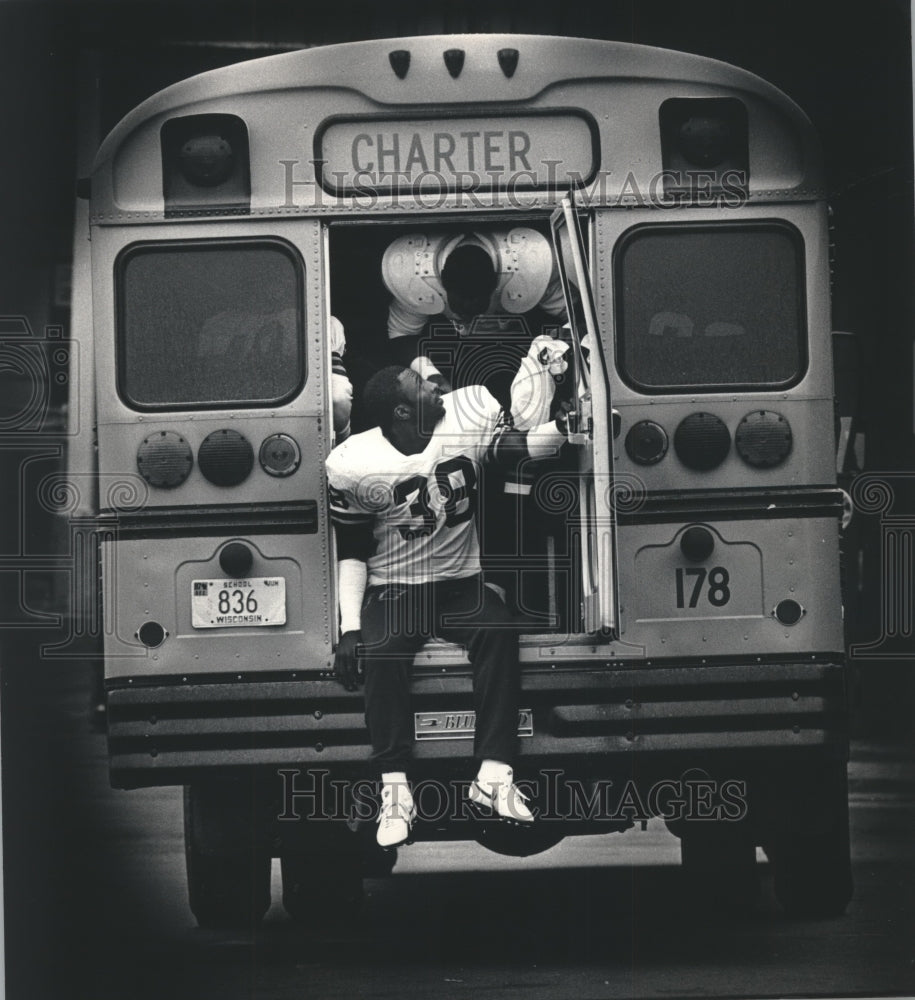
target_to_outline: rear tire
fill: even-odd
[[[288,848],[281,854],[283,905],[288,915],[295,921],[315,929],[347,923],[358,915],[363,897],[364,860],[359,837],[344,824],[327,822],[310,831],[303,844]]]
[[[846,771],[844,765],[834,771],[834,780],[829,783],[820,829],[778,832],[767,851],[773,870],[773,884],[776,897],[788,915],[793,917],[819,919],[842,916],[853,895],[853,880],[851,871],[848,804]]]
[[[681,834],[681,865],[690,906],[715,911],[750,912],[759,898],[761,884],[753,838],[741,824],[691,821],[684,823]]]
[[[185,850],[190,908],[202,929],[251,929],[260,921],[270,906],[271,857],[269,850],[260,847],[250,820],[226,786],[203,784],[184,787]]]

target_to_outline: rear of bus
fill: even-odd
[[[128,116],[102,145],[91,180],[91,283],[109,755],[114,786],[186,785],[186,838],[192,907],[203,924],[256,916],[269,905],[269,858],[282,856],[286,910],[307,917],[315,893],[360,881],[363,861],[346,837],[332,782],[371,776],[361,696],[344,691],[331,675],[337,628],[333,541],[325,495],[323,462],[332,444],[330,324],[333,312],[353,339],[385,337],[384,316],[360,330],[360,309],[380,287],[381,249],[408,228],[527,224],[546,234],[563,193],[572,199],[557,228],[557,252],[578,301],[569,303],[580,422],[572,447],[576,467],[561,474],[552,561],[531,571],[566,581],[553,628],[522,637],[523,691],[519,768],[539,796],[558,781],[589,814],[559,812],[526,842],[459,823],[429,823],[428,836],[479,837],[495,850],[529,854],[571,833],[617,830],[657,814],[682,838],[684,865],[753,881],[756,844],[767,848],[785,905],[838,912],[847,902],[846,729],[834,447],[826,215],[811,124],[782,94],[748,74],[695,57],[619,44],[528,36],[429,37],[294,52],[206,74],[161,92]],[[431,645],[416,659],[417,774],[466,774],[472,734],[469,670],[461,649]],[[380,184],[370,152],[398,148],[405,184]],[[468,156],[492,154],[481,192],[467,197]],[[441,153],[430,199],[410,196],[431,151]],[[511,188],[499,136],[526,170]],[[671,811],[660,786],[698,802]],[[611,815],[593,809],[597,787],[610,789]],[[333,813],[333,824],[295,822],[310,811]],[[693,821],[710,794],[718,822]],[[579,260],[565,259],[578,234],[585,236]],[[630,779],[635,807],[617,808]]]

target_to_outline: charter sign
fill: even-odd
[[[594,124],[577,112],[489,118],[469,117],[397,120],[372,119],[338,120],[327,125],[316,140],[323,187],[342,193],[414,190],[423,192],[474,190],[538,189],[551,190],[589,179],[598,168]]]

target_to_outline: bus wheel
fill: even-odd
[[[361,858],[357,855],[334,853],[323,855],[313,852],[292,851],[281,855],[281,865],[283,892],[283,906],[292,920],[316,929],[344,923],[358,914],[363,896],[363,875]]]
[[[801,770],[782,780],[780,787],[781,813],[765,847],[772,868],[774,892],[778,901],[789,916],[805,918],[826,918],[843,915],[853,891],[850,857],[847,775],[845,763],[831,762],[817,769]]]
[[[756,860],[756,852],[753,838],[741,825],[694,821],[684,823],[680,832],[681,848],[681,867],[690,907],[696,907],[741,912],[750,912],[759,897],[761,882]]]
[[[819,833],[798,833],[778,836],[772,843],[770,856],[773,872],[773,885],[776,898],[789,916],[816,919],[842,916],[853,894],[853,882],[851,872],[847,806],[846,802],[843,817],[834,829]]]
[[[508,825],[502,822],[481,820],[480,825],[480,834],[476,839],[478,844],[497,854],[513,857],[526,857],[545,852],[564,840],[564,832],[560,829],[551,829],[548,824],[534,824],[531,828]]]
[[[281,852],[281,865],[284,908],[292,919],[315,929],[347,923],[357,915],[363,898],[363,878],[365,873],[363,851],[365,838],[343,822],[318,822],[311,824],[306,823],[297,841],[285,844]]]
[[[202,929],[229,929],[252,928],[262,919],[270,904],[270,882],[271,856],[268,850],[258,848],[251,832],[242,826],[230,831],[226,829],[225,796],[221,789],[202,785],[185,786],[184,797],[185,849],[190,909]],[[217,839],[211,835],[215,824],[222,824],[221,836]]]

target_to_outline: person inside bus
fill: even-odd
[[[536,337],[561,338],[567,314],[559,274],[548,238],[530,227],[456,233],[414,233],[396,238],[384,251],[381,274],[391,298],[388,313],[388,334],[392,362],[408,366],[447,389],[482,383],[505,408],[511,405],[510,388],[519,364]]]
[[[508,624],[506,605],[482,581],[474,495],[481,466],[489,462],[511,465],[556,454],[567,437],[567,412],[528,431],[516,431],[504,410],[483,386],[470,386],[448,393],[407,367],[390,365],[369,378],[363,399],[377,426],[353,436],[332,450],[326,461],[330,507],[337,540],[340,635],[334,662],[334,675],[349,691],[365,680],[365,716],[375,764],[383,778],[377,842],[388,849],[407,841],[416,812],[407,781],[414,739],[414,722],[410,700],[410,675],[414,656],[429,637],[441,638],[464,645],[473,670],[474,754],[480,765],[467,797],[482,816],[529,826],[534,818],[513,780],[520,692],[519,632]]]
[[[333,418],[334,444],[340,444],[349,436],[353,399],[353,388],[344,358],[346,351],[345,331],[342,323],[335,317],[331,315],[329,328],[332,364],[331,387]]]
[[[568,349],[565,299],[549,239],[528,226],[467,232],[412,233],[396,238],[383,253],[382,276],[391,298],[388,313],[388,336],[392,361],[409,367],[446,391],[476,384],[484,385],[512,417],[518,430],[528,429],[553,412],[573,388],[563,377],[568,364],[563,356]],[[507,565],[524,550],[535,550],[532,538],[544,533],[533,509],[511,494],[524,494],[528,488],[503,479],[500,469],[486,469],[481,530],[487,581],[519,612],[543,609],[546,584],[528,573],[525,577],[540,596],[522,598],[520,574]],[[530,523],[526,528],[518,517],[527,508]]]

